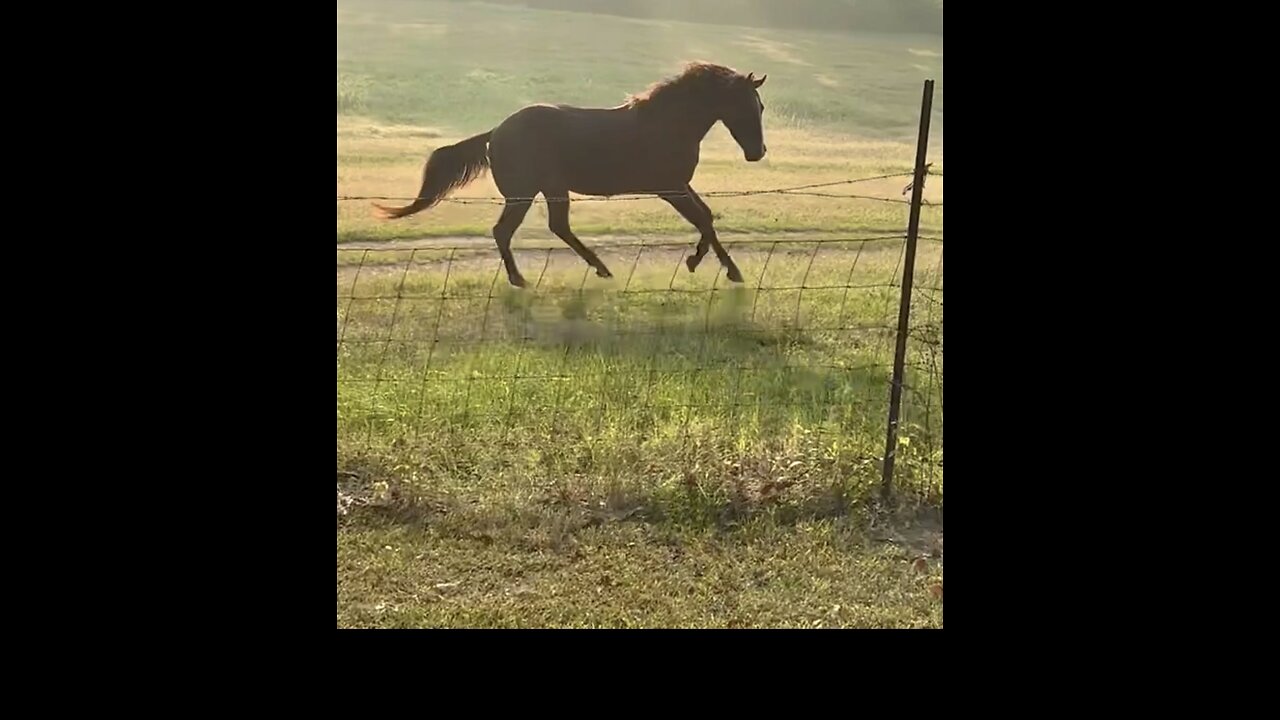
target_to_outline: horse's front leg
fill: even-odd
[[[743,282],[742,274],[717,237],[713,225],[713,214],[709,208],[690,186],[686,186],[684,194],[674,195],[664,195],[663,199],[673,206],[680,214],[700,231],[701,236],[694,254],[687,259],[686,263],[690,272],[694,271],[705,255],[708,249],[712,249],[725,268],[728,279],[733,282]]]

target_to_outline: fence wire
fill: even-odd
[[[751,190],[730,190],[697,192],[698,196],[706,198],[725,198],[770,195],[802,196],[835,199],[857,199],[909,205],[909,200],[870,195],[817,192],[821,188],[844,186],[865,182],[909,176],[915,173],[909,171],[776,188]],[[480,204],[499,205],[511,202],[543,203],[548,202],[610,202],[689,197],[689,191],[682,189],[645,193],[630,193],[607,196],[575,196],[564,198],[548,198],[544,196],[522,197],[446,197],[439,201],[457,204]],[[411,201],[418,198],[409,196],[337,195],[337,201]],[[942,207],[942,202],[926,202],[931,207]],[[941,177],[943,173],[930,171],[927,175]],[[909,183],[902,193],[908,193],[912,187]]]
[[[530,274],[526,290],[509,287],[501,261],[490,243],[394,248],[338,247],[337,306],[337,367],[340,443],[365,447],[427,439],[463,458],[479,443],[520,455],[549,456],[548,448],[579,447],[584,452],[621,453],[639,463],[656,452],[696,461],[696,450],[712,443],[744,465],[757,449],[800,443],[814,451],[874,462],[881,457],[906,238],[900,233],[861,237],[752,239],[724,242],[745,276],[744,284],[728,283],[713,255],[691,274],[683,263],[694,243],[665,241],[598,244],[593,249],[614,271],[614,279],[601,279],[567,246],[513,249],[517,263]],[[898,465],[924,493],[941,485],[942,421],[942,237],[919,237]]]

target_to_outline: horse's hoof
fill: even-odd
[[[527,284],[524,278],[520,276],[509,276],[509,281],[511,285],[520,288],[524,288]]]
[[[728,269],[727,274],[728,279],[732,282],[739,283],[743,283],[744,279],[741,273],[737,267],[732,267]]]
[[[597,276],[604,278],[613,278],[612,273],[608,269],[604,267],[599,267],[596,271]]]
[[[699,261],[695,256],[689,256],[686,260],[686,264],[690,273],[695,271]]]

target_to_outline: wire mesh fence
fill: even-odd
[[[516,261],[532,269],[527,289],[510,288],[491,242],[389,249],[339,247],[337,282],[338,427],[340,443],[362,447],[428,442],[463,463],[472,454],[504,453],[513,463],[533,462],[550,452],[613,453],[622,462],[675,467],[704,458],[709,447],[727,463],[750,464],[786,448],[849,472],[874,469],[881,459],[905,247],[904,235],[805,239],[758,238],[725,242],[745,276],[744,284],[729,283],[714,263],[690,274],[683,263],[693,243],[649,242],[598,244],[595,252],[615,270],[615,279],[602,280],[566,246],[519,248]],[[907,486],[927,496],[941,492],[942,402],[942,240],[930,239],[918,249],[898,461]]]
[[[713,463],[725,477],[754,477],[762,497],[800,472],[841,486],[883,480],[920,499],[941,501],[943,456],[943,236],[918,233],[924,183],[937,173],[924,163],[932,83],[926,82],[916,170],[761,190],[703,192],[703,197],[800,196],[907,204],[911,214],[904,231],[816,237],[751,236],[723,243],[743,273],[743,283],[731,283],[713,259],[691,274],[684,261],[694,250],[693,241],[607,240],[589,242],[614,277],[602,280],[569,246],[557,242],[513,248],[516,265],[528,269],[526,288],[511,287],[492,240],[423,242],[400,246],[340,244],[337,250],[338,447],[358,451],[412,447],[461,472],[633,474],[670,479]],[[899,198],[832,192],[832,188],[911,175]],[[447,198],[461,204],[495,204],[535,198]],[[572,198],[572,202],[611,202],[654,197],[650,195]],[[409,198],[340,195],[337,200],[413,200]]]

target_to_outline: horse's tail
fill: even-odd
[[[492,131],[469,138],[453,145],[438,148],[430,156],[425,167],[423,181],[417,197],[410,205],[396,208],[373,204],[388,219],[401,218],[432,207],[445,198],[448,194],[480,177],[490,167],[487,147]]]

